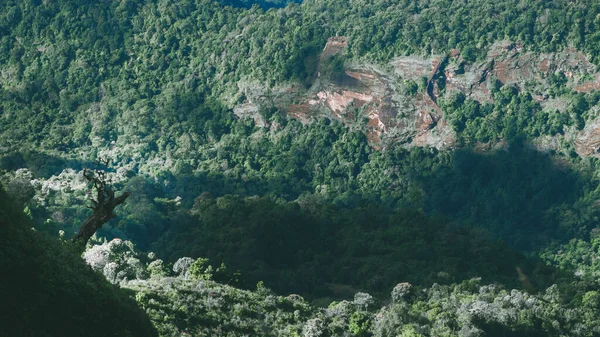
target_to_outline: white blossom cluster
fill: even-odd
[[[118,239],[114,239],[109,242],[94,246],[87,250],[83,255],[84,260],[95,270],[100,272],[112,283],[119,283],[128,280],[145,277],[145,270],[143,265],[137,256],[134,245],[129,241],[125,241]]]
[[[173,271],[178,275],[181,277],[186,278],[186,279],[190,277],[190,268],[192,264],[193,264],[195,260],[189,257],[182,257],[175,262],[173,266]]]
[[[353,303],[357,305],[361,310],[368,310],[370,306],[374,306],[375,302],[374,298],[370,294],[361,292],[359,292],[355,294]]]
[[[325,326],[323,322],[320,318],[314,318],[307,321],[303,328],[303,336],[306,337],[319,337],[324,335]]]

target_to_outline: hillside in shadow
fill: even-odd
[[[512,145],[509,151],[502,150],[490,153],[480,153],[469,150],[458,150],[452,154],[451,165],[440,165],[430,172],[411,172],[424,191],[423,203],[425,211],[430,214],[446,216],[459,224],[483,227],[515,248],[522,250],[537,249],[552,240],[566,241],[574,237],[585,237],[592,225],[591,219],[599,215],[594,203],[597,198],[595,191],[598,182],[585,170],[576,170],[546,154],[524,148],[522,145]]]

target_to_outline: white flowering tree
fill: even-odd
[[[103,274],[109,282],[116,284],[126,280],[144,279],[148,276],[143,263],[141,262],[133,244],[129,241],[124,241],[120,239],[114,239],[109,242],[105,242],[101,245],[96,245],[90,248],[83,253],[83,258],[91,268]],[[158,261],[162,262],[160,259],[152,262]]]

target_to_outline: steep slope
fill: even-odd
[[[48,151],[60,150],[88,154],[95,148],[108,148],[165,151],[182,143],[192,145],[221,138],[231,125],[226,121],[213,121],[220,113],[206,107],[206,97],[216,98],[220,103],[245,115],[252,112],[259,125],[271,125],[269,109],[274,107],[302,120],[322,116],[339,118],[362,129],[375,144],[388,132],[390,143],[451,148],[457,140],[438,99],[459,90],[479,101],[490,102],[488,73],[505,85],[514,84],[543,102],[547,78],[564,76],[573,90],[584,93],[599,85],[595,69],[598,7],[569,1],[503,1],[499,3],[472,1],[459,5],[452,1],[390,3],[382,0],[367,4],[333,0],[320,2],[308,1],[272,11],[223,7],[218,2],[181,0],[168,5],[148,0],[119,3],[41,2],[29,7],[13,3],[6,10],[0,28],[4,33],[0,61],[4,151],[15,151],[26,141]],[[540,104],[564,112],[563,100]],[[322,65],[336,55],[338,69]],[[338,76],[324,76],[334,70]]]
[[[156,336],[156,332],[146,316],[126,293],[110,284],[85,264],[69,244],[46,238],[32,230],[22,213],[15,211],[5,193],[0,189],[0,269],[2,273],[0,280],[0,295],[3,309],[0,315],[0,336],[36,337],[41,336],[114,336],[143,337]]]
[[[596,127],[597,111],[589,106],[572,107],[577,98],[600,88],[600,73],[584,54],[574,48],[552,53],[526,52],[522,44],[501,41],[488,46],[486,55],[475,62],[467,61],[458,49],[429,57],[416,55],[394,57],[386,63],[373,63],[362,60],[345,60],[352,42],[340,35],[329,39],[321,53],[317,76],[309,90],[294,86],[265,97],[261,91],[245,90],[246,101],[233,107],[239,117],[251,115],[258,126],[264,127],[269,125],[258,112],[272,104],[292,117],[308,124],[325,117],[338,120],[365,133],[371,145],[378,149],[400,144],[407,147],[422,146],[450,149],[455,147],[459,138],[468,142],[494,143],[510,137],[504,135],[487,137],[474,134],[462,135],[466,121],[457,119],[448,103],[457,95],[463,96],[465,100],[492,107],[502,104],[496,94],[502,86],[513,91],[509,96],[523,95],[529,96],[533,106],[527,119],[534,119],[537,112],[545,116],[547,124],[554,124],[554,119],[559,118],[558,127],[532,134],[532,138],[547,135],[557,138],[555,145],[563,139],[573,145],[580,156],[594,155],[598,145]],[[577,123],[580,129],[589,122],[585,130],[567,129],[566,133],[559,128]],[[484,123],[477,123],[476,116],[470,116],[469,121],[476,124],[473,128],[490,128]],[[337,70],[333,74],[330,63],[339,63]],[[487,118],[487,124],[497,123]],[[569,116],[574,113],[585,116]]]

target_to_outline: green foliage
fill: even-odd
[[[64,167],[80,168],[100,153],[106,153],[131,176],[139,175],[122,187],[134,193],[111,227],[104,228],[100,235],[133,239],[141,248],[148,248],[177,222],[185,220],[185,211],[200,193],[268,196],[290,202],[303,195],[314,194],[338,205],[355,208],[363,199],[391,206],[417,207],[429,213],[448,215],[458,222],[467,222],[501,232],[502,238],[515,227],[487,223],[493,210],[489,190],[501,185],[500,177],[491,189],[470,181],[443,191],[455,197],[477,193],[470,208],[451,202],[458,210],[446,209],[439,196],[429,198],[434,187],[427,183],[429,169],[443,167],[452,171],[451,156],[393,149],[380,155],[371,149],[363,132],[325,119],[307,126],[287,118],[275,108],[262,108],[261,115],[268,122],[277,121],[277,125],[259,130],[250,119],[237,118],[227,106],[248,100],[241,87],[263,91],[265,97],[281,83],[309,83],[315,75],[318,56],[328,38],[337,34],[349,38],[347,52],[326,60],[322,66],[340,74],[344,61],[387,61],[395,56],[420,52],[444,52],[457,47],[466,63],[493,42],[508,39],[522,42],[528,50],[558,51],[572,41],[581,51],[597,50],[593,34],[598,6],[538,1],[524,4],[469,2],[460,8],[448,1],[426,4],[416,1],[394,4],[383,1],[349,5],[341,0],[311,1],[268,11],[222,6],[217,2],[180,0],[166,7],[154,1],[79,3],[69,1],[28,7],[23,3],[9,3],[3,12],[2,31],[6,32],[0,64],[2,75],[0,132],[11,152],[1,157],[0,166],[7,171],[29,166],[37,179],[59,174]],[[493,87],[494,104],[483,104],[457,95],[441,105],[463,144],[509,142],[564,133],[567,126],[582,127],[597,99],[592,95],[573,95],[567,113],[543,109],[531,96],[510,86]],[[58,198],[59,190],[42,196],[48,201],[47,213],[32,208],[32,216],[45,220],[60,212],[52,222],[70,234],[85,217],[83,202],[73,206],[74,198]],[[555,92],[564,86],[563,72],[548,75]],[[408,94],[415,94],[415,84],[424,88],[426,77],[417,84],[409,79],[404,83]],[[577,220],[568,232],[581,233],[582,221]],[[182,204],[164,202],[180,196]],[[510,222],[524,224],[516,214]],[[563,148],[567,155],[577,156],[575,152]],[[548,227],[561,226],[551,219]],[[433,208],[427,200],[437,199]],[[467,215],[474,206],[475,216]],[[532,214],[547,213],[547,208]],[[538,184],[529,188],[531,194]]]
[[[364,289],[377,294],[386,288],[402,280],[421,285],[450,282],[478,275],[486,279],[519,286],[513,272],[518,265],[528,273],[548,274],[535,279],[542,285],[547,283],[553,272],[491,240],[489,233],[479,230],[456,227],[441,219],[430,218],[419,212],[386,208],[367,203],[357,208],[341,208],[315,200],[290,203],[277,203],[264,198],[227,196],[214,199],[204,196],[195,216],[179,222],[159,240],[154,248],[159,254],[174,259],[180,256],[205,256],[213,260],[220,260],[242,272],[244,284],[248,287],[263,279],[274,291],[300,293],[312,299],[327,296],[343,297],[348,295],[348,289]],[[200,279],[208,279],[213,272],[216,278],[219,271],[208,267],[206,258],[199,258],[192,266],[192,275]]]
[[[153,261],[148,265],[147,270],[149,274],[150,278],[157,278],[164,277],[169,275],[169,271],[168,270],[165,266],[163,261],[159,259],[154,261]]]
[[[402,329],[400,335],[399,333],[399,337],[423,337],[423,335],[418,333],[413,325],[405,325]]]
[[[564,73],[562,72],[556,72],[550,74],[547,79],[548,83],[549,84],[554,87],[560,87],[564,86],[567,82],[568,81]]]
[[[443,107],[447,114],[451,125],[465,143],[492,143],[502,140],[510,142],[519,141],[524,139],[530,140],[543,135],[551,135],[564,134],[564,128],[571,125],[583,125],[583,117],[572,118],[573,113],[543,110],[538,102],[533,99],[530,94],[519,92],[516,88],[505,86],[494,93],[494,104],[487,103],[483,104],[471,99],[467,100],[462,92],[457,94],[443,103]],[[587,103],[579,104],[575,103],[576,109],[575,117],[581,115],[588,109]],[[582,102],[586,102],[584,98],[579,98]]]
[[[193,263],[190,268],[190,276],[193,278],[203,280],[208,280],[212,279],[212,267],[208,263],[208,258],[198,258]]]
[[[344,67],[345,56],[341,54],[328,57],[321,62],[320,73],[321,76],[334,80],[339,80],[344,73],[345,68]]]
[[[219,1],[225,5],[236,7],[250,8],[253,6],[257,5],[265,9],[285,7],[287,4],[294,3],[298,3],[301,1],[295,0],[221,0]]]
[[[582,300],[582,305],[585,307],[598,310],[600,307],[600,294],[596,291],[589,291],[584,294]]]
[[[232,336],[244,336],[251,334],[270,336],[319,336],[330,337],[344,335],[381,337],[388,336],[442,336],[455,337],[469,335],[502,336],[540,336],[571,335],[594,336],[600,327],[597,304],[598,296],[597,291],[590,291],[582,296],[582,306],[568,307],[555,284],[535,295],[516,290],[507,290],[500,286],[482,284],[481,279],[468,279],[459,284],[439,285],[423,288],[400,301],[395,300],[380,308],[376,307],[372,297],[365,293],[357,293],[352,301],[343,301],[332,303],[325,309],[312,308],[299,295],[276,296],[259,283],[256,291],[246,291],[212,281],[189,278],[180,273],[179,277],[155,277],[122,281],[121,286],[136,293],[135,297],[141,307],[145,309],[162,336],[185,334],[197,336],[210,336],[221,334]],[[403,282],[391,292],[405,292],[413,287]],[[127,265],[126,259],[121,256],[114,260]],[[116,253],[128,255],[126,251]]]
[[[229,107],[260,97],[270,102],[273,92],[288,85],[306,91],[320,71],[334,79],[343,73],[345,62],[383,64],[402,54],[443,55],[455,47],[462,53],[458,72],[485,56],[488,45],[505,40],[520,42],[526,51],[555,52],[574,46],[598,65],[600,61],[598,1],[386,1],[352,2],[340,0],[307,0],[301,5],[279,1],[96,1],[7,1],[0,12],[0,167],[4,181],[22,167],[30,168],[31,178],[6,180],[8,190],[42,233],[64,229],[68,238],[85,217],[85,191],[76,188],[75,172],[62,172],[67,166],[79,170],[100,155],[108,155],[121,170],[119,187],[134,193],[112,224],[98,233],[108,238],[133,239],[143,250],[153,246],[169,262],[185,255],[210,258],[244,271],[247,285],[261,279],[279,291],[301,291],[311,298],[345,297],[357,287],[378,294],[404,279],[417,285],[448,284],[473,276],[522,288],[514,273],[517,266],[539,289],[554,281],[572,286],[564,291],[582,305],[585,334],[594,329],[594,290],[596,242],[584,239],[598,218],[597,160],[580,160],[571,144],[559,144],[557,154],[574,168],[519,146],[541,136],[555,137],[583,127],[594,115],[600,94],[571,94],[564,72],[550,73],[543,94],[566,103],[567,109],[543,108],[532,95],[492,80],[493,103],[480,103],[461,94],[439,101],[448,122],[458,134],[459,145],[506,144],[506,149],[486,155],[465,150],[452,153],[418,148],[407,150],[385,143],[380,153],[370,147],[361,124],[350,127],[325,119],[306,125],[289,118],[274,105],[260,107],[255,118],[262,118],[266,127],[257,127],[252,119],[236,116]],[[580,320],[546,304],[520,305],[523,294],[490,289],[491,295],[448,285],[429,290],[430,299],[396,298],[380,323],[395,327],[388,334],[367,314],[355,314],[357,304],[334,305],[341,314],[319,315],[297,303],[267,296],[268,290],[241,296],[237,307],[226,300],[243,292],[229,288],[220,293],[225,304],[212,299],[208,285],[236,280],[223,265],[215,269],[199,258],[193,265],[191,281],[179,277],[170,288],[169,271],[161,260],[150,261],[129,251],[127,258],[106,261],[101,270],[113,283],[150,276],[137,295],[163,335],[236,333],[242,335],[341,335],[350,327],[359,335],[372,328],[374,335],[475,335],[483,329],[499,335],[568,335]],[[78,305],[71,306],[70,289],[91,284],[69,261],[74,286],[54,285],[56,272],[45,266],[40,274],[22,278],[27,282],[46,276],[54,293],[31,293],[47,304],[50,294],[66,294],[61,304],[78,314]],[[531,253],[556,240],[543,257],[562,271],[544,267],[499,243],[496,237]],[[345,36],[349,44],[344,54],[320,61],[319,55],[329,36]],[[405,80],[403,93],[410,96],[426,90],[426,76],[417,81]],[[505,298],[516,299],[497,309],[493,304]],[[113,296],[109,287],[91,296]],[[580,267],[585,274],[573,281],[572,272]],[[517,309],[519,321],[501,309]],[[458,310],[466,302],[473,315]],[[229,313],[251,320],[229,320]],[[51,303],[40,308],[56,314]],[[112,328],[113,318],[99,317]],[[265,323],[255,316],[275,318]],[[554,248],[567,247],[561,256]],[[290,307],[299,306],[300,318]],[[44,255],[34,248],[32,256]]]
[[[11,2],[2,10],[0,67],[3,73],[0,94],[0,110],[6,118],[0,119],[0,129],[6,141],[13,145],[34,145],[22,147],[65,152],[80,148],[105,146],[114,141],[118,144],[146,144],[148,150],[175,152],[219,139],[232,128],[233,115],[216,102],[243,100],[236,84],[250,80],[266,83],[267,88],[288,80],[308,85],[317,72],[315,64],[327,38],[336,35],[348,37],[347,58],[387,61],[395,56],[416,53],[443,53],[457,47],[466,62],[474,61],[492,43],[503,40],[521,41],[529,51],[557,51],[573,45],[597,61],[597,17],[600,7],[595,4],[573,4],[567,1],[532,1],[518,5],[511,0],[496,3],[468,2],[460,6],[446,0],[430,4],[414,1],[391,4],[383,0],[349,6],[342,0],[307,1],[300,5],[291,3],[285,8],[263,11],[257,6],[247,9],[254,1],[235,1],[224,7],[219,2],[179,0],[167,8],[155,1],[81,3],[70,0],[33,6],[19,2]],[[481,121],[470,128],[472,132],[482,125],[486,130],[478,139],[489,140],[508,128],[506,136],[513,136],[511,123],[501,123],[499,131]],[[564,85],[564,73],[549,74],[550,84],[559,87]],[[338,74],[344,56],[338,55],[329,60],[332,70]],[[262,4],[283,5],[285,1],[258,1]],[[465,121],[458,117],[460,128],[466,127]],[[412,83],[406,92],[415,92]]]
[[[419,86],[414,80],[408,79],[410,80],[406,80],[403,82],[404,86],[404,90],[403,91],[405,95],[412,96],[416,95],[419,90]]]
[[[349,325],[348,330],[353,334],[357,336],[370,336],[370,330],[372,322],[368,313],[357,311],[352,314],[349,321]]]
[[[598,229],[596,228],[591,231],[591,240],[579,239],[572,239],[568,243],[562,244],[555,243],[546,248],[540,255],[543,260],[548,264],[554,265],[563,270],[570,270],[574,277],[573,284],[574,286],[572,291],[584,292],[581,305],[598,309],[597,296],[595,289],[599,286],[600,264],[597,257],[600,252],[600,241],[597,236]]]
[[[7,308],[0,317],[0,335],[9,336],[156,336],[156,332],[144,314],[126,292],[111,285],[100,275],[92,271],[82,260],[70,243],[48,238],[31,230],[31,225],[10,202],[4,192],[0,189],[0,227],[2,232],[0,236],[0,268],[2,275],[0,282],[0,293],[3,305]]]
[[[437,168],[423,173],[417,173],[426,195],[425,203],[430,211],[435,214],[443,214],[459,221],[464,224],[482,225],[487,229],[522,249],[541,247],[555,239],[584,235],[594,225],[586,220],[597,217],[597,210],[590,199],[580,197],[595,184],[595,180],[584,171],[576,171],[563,167],[557,167],[550,156],[526,149],[523,145],[513,144],[508,151],[498,150],[485,155],[466,150],[460,150],[450,155],[441,155],[452,164],[441,164],[441,158],[430,159]]]

